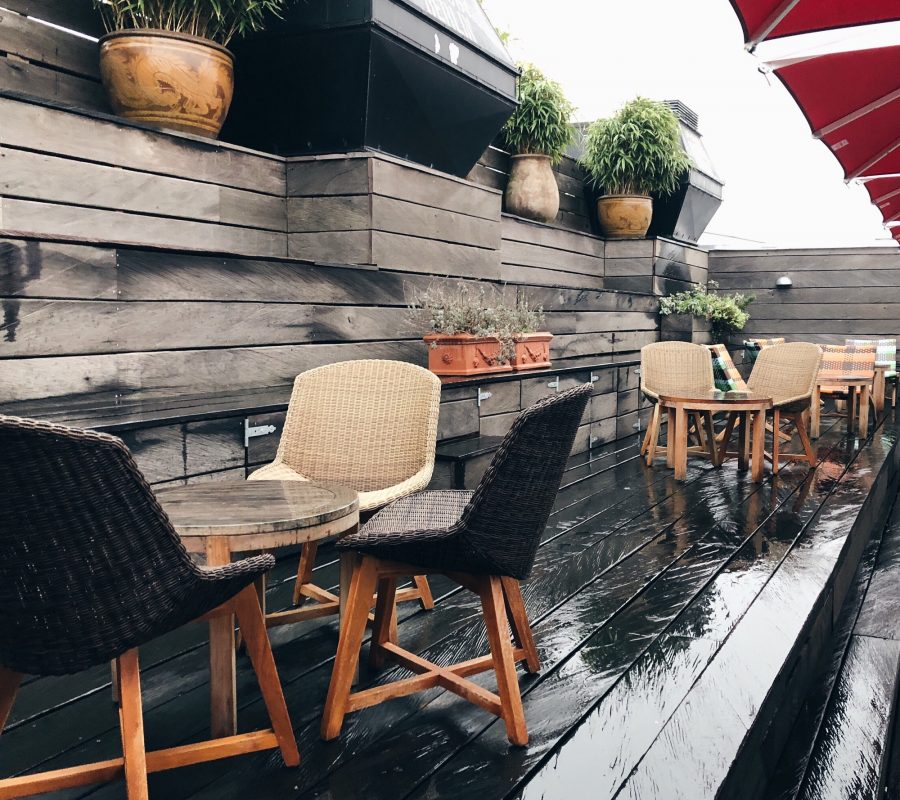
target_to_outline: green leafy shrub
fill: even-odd
[[[515,154],[537,154],[548,155],[554,163],[558,163],[573,138],[571,119],[575,107],[567,100],[560,84],[547,78],[538,68],[528,64],[520,64],[521,74],[518,80],[518,106],[503,128],[503,138],[508,149]]]
[[[107,31],[117,31],[133,29],[157,29],[193,35],[226,45],[235,37],[262,30],[268,14],[280,16],[282,11],[293,0],[94,0],[94,4],[101,11]]]
[[[751,316],[745,309],[755,300],[754,296],[737,293],[730,295],[721,295],[716,292],[718,285],[715,281],[709,281],[709,288],[699,285],[690,290],[681,292],[660,299],[659,313],[663,315],[676,314],[687,314],[707,320],[711,327],[711,335],[714,342],[723,342],[729,334],[742,330]]]
[[[628,102],[612,117],[595,121],[589,128],[585,140],[585,151],[581,163],[593,185],[610,195],[669,195],[678,187],[681,176],[690,167],[691,162],[681,143],[677,116],[664,104],[639,97]]]
[[[428,332],[448,335],[467,334],[479,337],[493,337],[501,341],[501,358],[504,363],[515,354],[515,341],[519,335],[536,332],[542,328],[546,317],[541,307],[532,306],[525,295],[518,296],[515,302],[511,304],[504,299],[499,291],[492,285],[476,285],[461,282],[451,285],[434,285],[409,302],[409,321],[418,331],[427,326]]]

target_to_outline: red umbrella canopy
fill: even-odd
[[[865,186],[874,205],[876,205],[881,213],[885,222],[889,222],[900,219],[900,176],[889,176],[866,181]]]
[[[827,144],[843,167],[847,179],[900,172],[900,46],[893,46],[823,55],[776,64],[775,72],[792,94],[809,122],[815,136]]]
[[[806,33],[867,24],[900,20],[900,4],[895,0],[730,0],[742,24],[745,40],[749,45],[755,45],[765,40]]]

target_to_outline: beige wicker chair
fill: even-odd
[[[773,474],[777,474],[782,461],[806,460],[813,467],[817,462],[807,431],[807,415],[815,392],[817,377],[822,356],[818,346],[810,343],[794,342],[768,346],[760,351],[747,383],[749,391],[772,397],[773,407],[771,411],[773,438],[772,452],[766,455],[771,459]],[[781,437],[775,434],[781,432],[782,417],[786,417],[789,423],[799,436],[804,449],[804,454],[781,453]]]
[[[371,512],[428,486],[434,467],[441,385],[435,374],[412,364],[387,360],[357,360],[328,365],[304,372],[296,378],[275,461],[251,474],[249,480],[315,480],[335,482],[358,490],[360,513]],[[318,544],[310,543],[303,546],[294,593],[294,604],[301,604],[304,597],[331,603],[336,597],[310,583]],[[397,593],[400,600],[419,599],[425,609],[434,607],[431,593],[425,576],[416,576],[414,588]]]
[[[646,456],[648,466],[655,461],[661,423],[659,397],[663,395],[701,395],[714,389],[714,378],[710,352],[705,346],[679,341],[653,343],[645,346],[641,349],[641,391],[654,405],[652,417],[640,453]],[[695,418],[694,423],[701,445],[704,427],[699,418]]]

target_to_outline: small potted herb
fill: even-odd
[[[573,138],[573,130],[570,122],[574,107],[566,98],[561,86],[557,82],[550,80],[535,66],[524,64],[518,82],[518,106],[506,123],[503,132],[504,143],[512,154],[510,173],[505,193],[505,206],[509,213],[543,222],[551,222],[556,219],[560,204],[559,189],[552,168],[561,158]]]
[[[290,0],[94,0],[108,32],[100,41],[100,65],[101,77],[113,111],[121,117],[153,126],[215,138],[220,132],[232,101],[234,57],[226,46],[235,37],[263,29],[268,15],[279,15]]]
[[[644,238],[652,218],[652,195],[668,195],[674,192],[691,162],[681,143],[678,119],[665,104],[639,97],[627,103],[611,118],[596,120],[588,129],[581,164],[588,174],[590,183],[604,194],[598,199],[598,215],[601,229],[607,238]]]
[[[433,286],[410,303],[410,320],[420,331],[424,320],[430,331],[424,338],[429,347],[429,370],[440,376],[470,376],[549,366],[549,344],[553,334],[537,330],[545,319],[541,308],[532,308],[524,297],[513,304],[507,304],[493,286],[477,286],[461,282],[454,286]]]
[[[699,285],[689,290],[677,293],[661,299],[659,311],[663,317],[683,315],[694,320],[704,320],[708,325],[712,343],[725,343],[729,335],[743,329],[750,317],[746,309],[754,300],[754,296],[737,293],[730,295],[721,295],[717,293],[718,284],[714,281],[709,281],[709,288]],[[664,338],[683,338],[679,335],[667,335],[666,327],[685,333],[684,338],[691,342],[693,335],[693,325],[686,326],[677,324],[668,326],[664,324]]]

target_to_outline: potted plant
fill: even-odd
[[[737,293],[730,295],[721,295],[717,293],[718,284],[714,281],[709,281],[709,288],[698,285],[689,290],[661,298],[659,311],[662,316],[683,315],[694,320],[704,320],[708,325],[710,336],[713,343],[725,343],[729,335],[743,329],[750,317],[746,309],[754,301],[754,296]],[[676,325],[673,328],[686,331],[687,336],[666,336],[664,331],[664,338],[685,338],[690,342],[693,338],[693,326]]]
[[[550,332],[542,330],[545,320],[545,315],[541,307],[531,307],[526,296],[517,299],[516,307],[510,310],[511,319],[507,326],[510,330],[515,331],[513,338],[515,350],[511,360],[512,368],[517,371],[550,367],[549,344],[553,337]]]
[[[107,33],[100,41],[100,65],[101,77],[113,111],[120,116],[156,127],[192,133],[214,138],[218,136],[229,109],[233,93],[233,56],[226,46],[234,37],[262,29],[268,13],[279,14],[288,0],[93,0],[103,17]]]
[[[503,141],[512,154],[510,172],[505,193],[506,210],[512,214],[543,222],[553,222],[559,211],[559,190],[552,168],[562,157],[574,137],[570,119],[575,108],[566,98],[560,85],[544,76],[542,72],[532,65],[520,65],[521,74],[518,80],[518,106],[503,128]]]
[[[504,302],[495,288],[483,286],[476,288],[461,282],[452,286],[432,287],[410,304],[410,320],[420,331],[424,314],[430,331],[424,338],[429,347],[429,370],[440,376],[470,376],[505,372],[549,366],[549,344],[552,334],[538,330],[544,318],[542,309],[531,307],[524,297],[511,306]]]
[[[598,200],[598,213],[601,229],[607,238],[642,238],[646,235],[652,216],[652,194],[669,195],[678,187],[680,179],[691,163],[681,143],[678,120],[674,113],[664,104],[639,97],[627,103],[611,118],[596,120],[588,129],[581,163],[594,187],[604,193]]]

